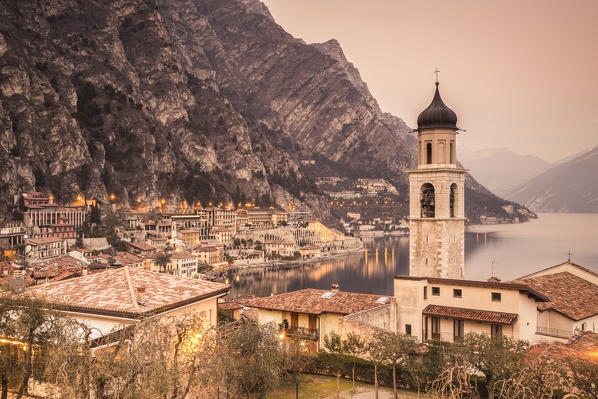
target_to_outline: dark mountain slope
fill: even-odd
[[[406,201],[406,169],[415,163],[415,138],[401,119],[381,112],[355,67],[346,60],[336,41],[310,46],[286,33],[273,19],[262,3],[252,0],[124,0],[100,2],[65,0],[28,1],[7,0],[0,3],[0,206],[0,210],[9,210],[20,192],[35,189],[53,192],[58,200],[68,201],[81,193],[105,202],[113,191],[122,205],[157,204],[164,197],[170,205],[186,201],[227,201],[236,196],[238,188],[247,199],[275,200],[279,205],[303,204],[322,217],[328,215],[327,203],[303,175],[297,163],[302,158],[320,158],[338,173],[359,176],[383,177],[395,183]],[[468,190],[474,190],[467,207],[470,215],[501,213],[502,201],[470,180]]]

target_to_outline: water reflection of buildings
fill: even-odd
[[[348,255],[339,259],[329,260],[296,266],[272,268],[267,270],[257,269],[245,270],[229,278],[229,282],[232,286],[231,292],[233,296],[248,294],[263,296],[297,290],[304,288],[328,288],[331,283],[339,283],[342,290],[362,292],[381,293],[391,294],[393,276],[400,273],[405,274],[408,269],[408,237],[398,238],[374,238],[365,242],[366,250],[362,252]]]

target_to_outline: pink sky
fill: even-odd
[[[460,135],[460,146],[468,151],[494,147],[506,147],[518,153],[536,155],[549,161],[553,161],[598,144],[598,0],[449,0],[265,0],[276,21],[288,32],[310,43],[338,39],[349,61],[357,67],[382,109],[402,118],[411,126],[415,126],[418,113],[426,107],[433,95],[434,69],[440,68],[441,91],[444,101],[458,114],[460,127],[468,131]]]

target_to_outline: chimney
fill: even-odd
[[[331,286],[330,290],[334,292],[338,292],[340,291],[339,284],[337,283],[332,283]]]
[[[136,290],[137,302],[140,304],[144,304],[145,302],[145,294],[146,288],[144,287],[137,287]]]
[[[501,279],[497,277],[493,276],[491,277],[487,280],[487,281],[491,283],[500,283],[501,281]]]

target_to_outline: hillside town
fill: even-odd
[[[206,277],[209,272],[268,265],[276,262],[305,261],[323,258],[361,249],[363,244],[359,238],[345,235],[310,218],[308,212],[288,212],[273,208],[258,208],[249,203],[238,207],[196,207],[185,213],[160,212],[156,213],[122,212],[109,204],[102,207],[95,201],[83,201],[81,197],[78,203],[64,205],[55,203],[52,195],[38,192],[27,192],[22,195],[23,222],[6,225],[0,229],[0,248],[3,252],[2,277],[5,283],[15,277],[21,277],[30,285],[61,280],[121,267],[133,267],[195,279]],[[120,221],[111,224],[110,219]]]
[[[437,81],[433,102],[418,116],[419,164],[409,172],[409,218],[396,225],[409,233],[409,273],[392,278],[392,295],[347,291],[336,282],[327,289],[306,288],[259,297],[253,295],[233,296],[225,272],[235,268],[263,267],[274,262],[307,262],[363,249],[362,236],[346,234],[312,219],[308,212],[255,207],[253,203],[186,207],[185,212],[134,212],[80,197],[74,205],[56,204],[51,193],[25,192],[20,199],[23,223],[2,227],[3,260],[0,272],[11,314],[7,319],[0,345],[17,350],[16,357],[6,350],[8,360],[23,369],[23,380],[6,382],[38,396],[71,384],[64,374],[48,374],[38,382],[33,371],[36,361],[29,350],[67,342],[65,348],[79,354],[89,352],[109,370],[93,371],[85,390],[96,397],[136,397],[126,390],[134,386],[136,394],[148,388],[138,375],[151,375],[158,363],[176,374],[164,384],[175,393],[186,384],[196,397],[220,397],[220,389],[240,397],[247,391],[261,398],[273,385],[254,386],[256,372],[266,371],[272,380],[291,375],[298,393],[298,374],[308,371],[337,377],[337,396],[342,375],[355,377],[356,362],[374,369],[358,376],[378,388],[378,366],[389,373],[380,380],[392,388],[397,399],[397,389],[424,390],[439,398],[479,398],[478,380],[488,396],[552,398],[555,392],[568,392],[579,398],[595,396],[598,347],[598,273],[570,260],[506,281],[493,276],[486,280],[465,279],[465,170],[456,163],[456,114],[442,102]],[[62,318],[77,323],[77,329],[58,329],[56,338],[19,334],[9,328],[17,320],[21,323],[41,308],[54,312],[51,317],[41,315],[32,331]],[[565,374],[521,396],[521,384],[532,384],[539,366],[548,375],[565,370]],[[164,338],[165,346],[146,353],[136,343],[156,344],[154,337],[164,331],[174,332]],[[382,181],[362,181],[365,190],[390,190]],[[139,368],[128,380],[121,375],[108,378],[116,363],[127,373]],[[127,355],[108,356],[128,342]],[[378,219],[377,224],[394,225],[396,220]],[[368,232],[367,224],[356,224],[357,232]],[[347,217],[358,222],[362,215],[348,212]],[[162,330],[156,319],[171,327]]]

